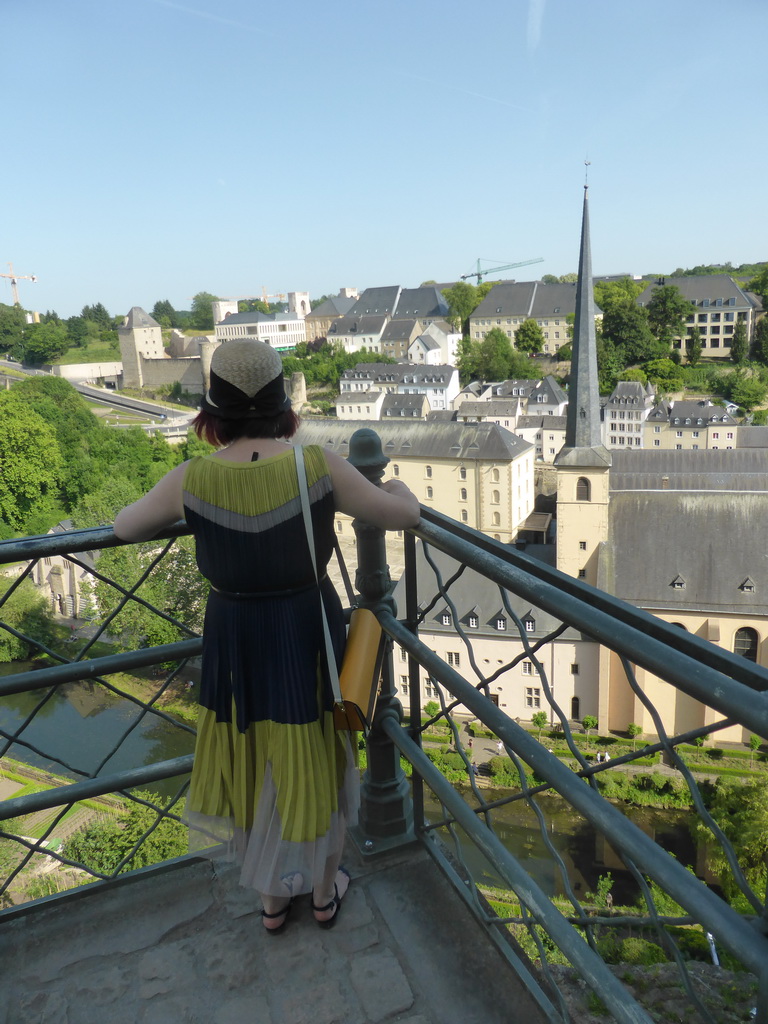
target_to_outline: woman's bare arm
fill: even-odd
[[[416,525],[420,517],[420,510],[418,501],[411,491],[399,480],[388,480],[379,487],[371,483],[347,461],[336,454],[326,451],[325,454],[331,473],[337,510],[383,529],[402,529]]]
[[[184,518],[182,492],[182,485],[187,463],[183,463],[169,472],[143,497],[125,508],[117,515],[114,526],[114,533],[122,539],[135,542],[152,538],[161,530]]]

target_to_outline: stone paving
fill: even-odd
[[[516,977],[423,849],[415,845],[365,861],[352,849],[345,860],[353,879],[335,928],[325,931],[315,926],[307,896],[298,900],[285,930],[273,937],[261,925],[259,897],[237,886],[237,870],[223,862],[183,859],[162,873],[142,872],[115,885],[87,887],[76,895],[41,902],[23,914],[0,914],[0,961],[4,978],[0,995],[0,1024],[240,1024],[245,1021],[255,1024],[508,1024],[515,1021],[540,1024],[540,1012]]]

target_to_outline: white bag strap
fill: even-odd
[[[308,484],[303,449],[300,445],[294,447],[299,494],[312,565],[319,589],[319,576],[317,570],[313,528],[308,490]],[[319,592],[324,636],[326,651],[326,658],[334,701],[338,704],[343,704],[338,672],[324,603],[321,590]]]

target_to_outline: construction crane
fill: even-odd
[[[286,297],[286,293],[280,293],[268,294],[263,287],[261,299],[269,306],[269,299],[274,298],[278,299],[280,302],[284,301]]]
[[[0,277],[10,279],[14,305],[19,306],[21,305],[19,298],[18,289],[17,285],[19,280],[29,280],[33,282],[37,281],[37,275],[18,275],[14,273],[12,263],[8,263],[10,273],[6,273],[0,274]]]
[[[540,257],[523,261],[498,266],[488,267],[484,269],[481,268],[481,262],[493,262],[489,260],[482,260],[478,257],[477,264],[477,270],[461,276],[461,280],[466,280],[469,278],[477,278],[477,285],[481,284],[486,275],[532,264],[543,262],[545,259]]]

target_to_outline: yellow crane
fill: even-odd
[[[18,275],[14,273],[12,262],[7,264],[11,273],[4,273],[0,274],[0,278],[5,278],[10,280],[14,304],[20,307],[20,303],[17,284],[19,280],[29,280],[33,282],[37,281],[37,275]]]

